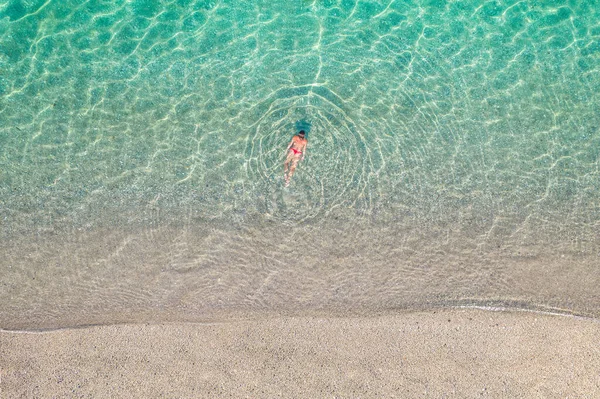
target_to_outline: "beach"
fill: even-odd
[[[509,397],[514,398],[594,398],[600,396],[600,348],[597,344],[600,337],[600,324],[597,320],[520,311],[495,311],[476,309],[452,309],[446,310],[389,314],[370,317],[310,317],[258,319],[233,322],[111,325],[37,332],[0,332],[1,391],[3,398],[113,398],[192,398],[215,397],[354,398],[396,397],[415,398]]]
[[[600,398],[600,112],[600,48],[598,44],[600,9],[594,0],[564,2],[351,0],[253,1],[224,0],[14,1],[0,3],[0,398],[273,398],[474,398]],[[290,142],[302,130],[308,142],[291,180],[283,175]]]

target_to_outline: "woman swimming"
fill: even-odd
[[[306,152],[308,142],[305,136],[304,130],[300,130],[297,135],[293,137],[287,148],[287,154],[286,159],[284,163],[284,172],[285,186],[288,186],[296,168],[299,161],[304,160]]]

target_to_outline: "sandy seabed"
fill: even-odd
[[[268,398],[372,398],[389,397],[412,398],[600,398],[600,324],[597,320],[517,311],[494,311],[475,309],[456,309],[367,317],[335,318],[313,317],[283,318],[202,324],[150,324],[102,326],[41,332],[0,332],[1,398],[201,398],[205,397]]]

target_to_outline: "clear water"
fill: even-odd
[[[323,0],[306,1],[167,0],[3,0],[0,5],[0,328],[49,328],[100,323],[201,320],[270,314],[361,313],[461,305],[501,305],[600,316],[600,113],[600,4],[594,0],[561,1]],[[308,153],[288,188],[283,188],[283,161],[287,144],[297,128],[310,129]]]

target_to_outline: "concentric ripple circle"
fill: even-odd
[[[377,146],[365,133],[365,128],[352,112],[354,104],[344,101],[333,91],[323,86],[307,86],[281,89],[256,106],[256,122],[252,125],[246,151],[248,180],[254,182],[254,192],[265,193],[259,200],[265,213],[276,218],[299,220],[307,220],[327,215],[339,208],[351,208],[360,213],[367,213],[371,208],[371,181],[378,171],[378,165],[373,161],[382,157],[373,155]],[[286,146],[297,131],[297,126],[303,124],[309,127],[308,137],[309,143],[305,161],[301,161],[289,187],[283,190],[283,164]],[[318,151],[310,150],[318,147]]]

